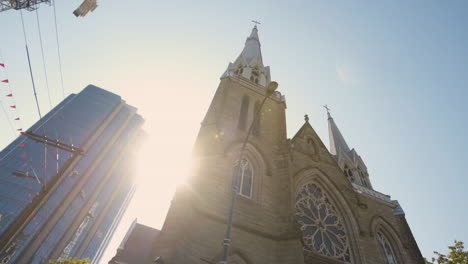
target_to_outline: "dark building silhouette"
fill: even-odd
[[[109,261],[109,264],[131,264],[148,263],[148,258],[151,252],[152,245],[158,235],[160,231],[156,229],[137,223],[136,218],[127,232],[127,233],[120,245],[115,256]]]
[[[133,162],[136,149],[144,135],[141,129],[143,120],[135,108],[128,105],[119,96],[89,84],[81,93],[70,95],[28,130],[26,135],[17,138],[0,153],[0,263],[41,263],[45,261],[71,257],[90,258],[91,263],[97,263],[105,249],[134,192],[133,174],[134,170]],[[44,144],[44,133],[49,145]]]

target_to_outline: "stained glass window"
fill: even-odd
[[[377,232],[377,237],[384,256],[385,264],[396,264],[398,263],[392,247],[389,241],[385,235],[381,232],[379,232],[381,231]]]
[[[241,162],[236,165],[233,172],[235,176],[235,184],[237,185],[237,189],[238,193],[246,197],[251,198],[252,196],[253,175],[253,171],[252,167],[250,163],[247,159],[242,159]]]
[[[342,220],[335,207],[331,202],[328,196],[316,185],[311,183],[303,186],[297,196],[295,208],[296,208],[296,218],[300,225],[303,233],[304,251],[305,255],[316,253],[337,259],[346,263],[351,263],[349,241]]]

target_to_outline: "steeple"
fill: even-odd
[[[229,76],[237,76],[245,78],[251,81],[264,87],[267,87],[271,80],[270,73],[270,69],[268,66],[264,67],[263,60],[261,50],[261,46],[258,34],[258,29],[256,25],[255,25],[252,30],[250,35],[247,37],[244,48],[234,63],[229,63],[227,70],[224,73],[221,78]]]
[[[352,183],[361,185],[368,188],[373,189],[369,179],[369,175],[367,171],[367,168],[362,159],[357,153],[355,149],[350,149],[330,113],[330,110],[326,104],[324,107],[327,111],[330,145],[330,152],[334,157],[337,162],[339,167],[342,169],[345,175]]]
[[[340,150],[346,153],[350,152],[350,150],[345,140],[333,119],[329,111],[329,109],[327,109],[328,121],[329,134],[330,144],[330,153],[333,155],[337,155],[340,151]]]
[[[261,51],[261,46],[258,35],[258,30],[256,25],[255,25],[250,35],[246,40],[244,48],[242,52],[239,56],[240,57],[242,56],[246,61],[248,63],[252,62],[255,59],[257,59],[256,63],[257,63],[263,67],[263,63]]]

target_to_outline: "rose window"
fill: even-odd
[[[349,243],[342,220],[335,208],[326,194],[315,184],[308,184],[302,187],[297,197],[296,206],[296,218],[301,226],[301,230],[303,234],[304,250],[306,255],[317,252],[325,256],[332,257],[347,263],[351,263]]]

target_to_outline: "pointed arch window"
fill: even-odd
[[[258,110],[260,109],[260,103],[261,102],[257,101],[255,103],[253,115],[253,123],[252,134],[255,136],[259,136],[260,134],[261,118],[261,114]],[[257,115],[256,119],[255,116],[255,115]]]
[[[237,193],[248,198],[252,197],[253,184],[253,180],[254,174],[253,169],[250,163],[247,159],[242,159],[241,162],[236,164],[233,169],[233,173],[235,178],[235,183],[237,186]]]
[[[344,168],[344,173],[346,177],[347,177],[350,182],[354,182],[354,177],[351,170],[346,164]]]
[[[380,231],[378,232],[377,233],[377,238],[382,251],[384,256],[385,264],[398,264],[394,251],[389,241],[385,235]]]
[[[246,124],[248,111],[249,105],[249,97],[246,95],[244,95],[242,99],[239,118],[238,124],[238,128],[242,130],[246,130]]]
[[[301,230],[303,234],[304,250],[305,257],[312,255],[317,252],[322,255],[334,258],[345,263],[351,263],[351,253],[348,236],[345,229],[343,220],[328,196],[320,187],[315,184],[311,183],[303,186],[299,191],[296,198],[296,218],[301,227]]]

